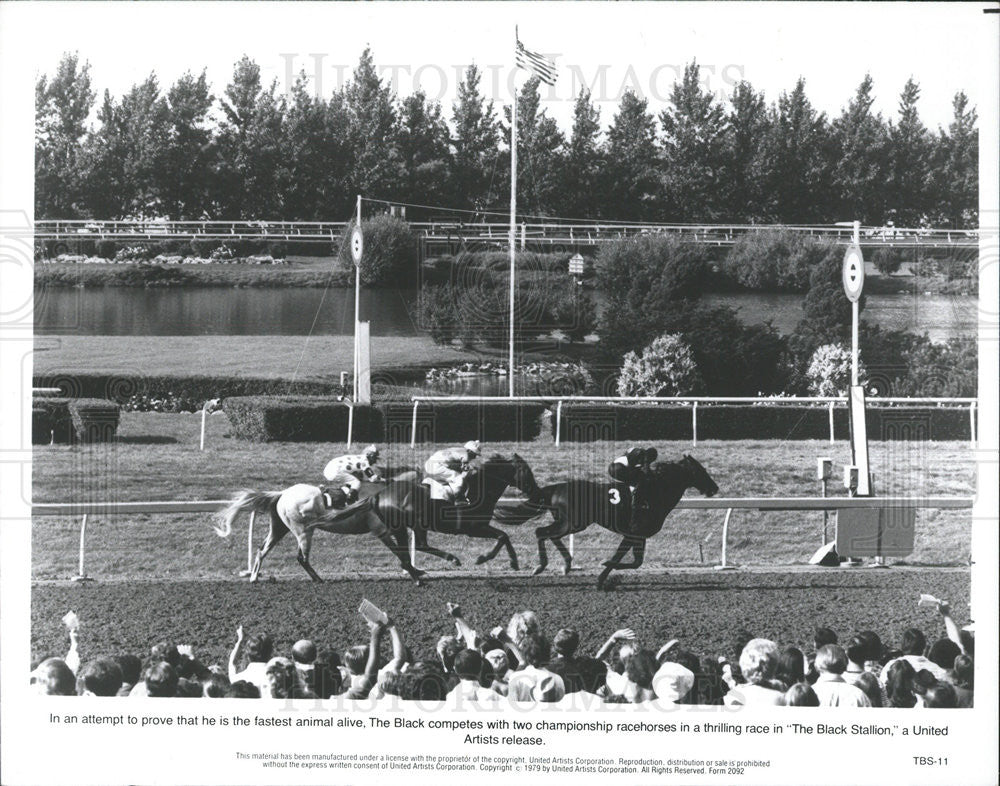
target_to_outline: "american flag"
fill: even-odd
[[[516,46],[516,66],[529,71],[535,75],[543,82],[551,86],[555,84],[557,77],[557,73],[555,63],[549,59],[539,54],[526,49],[518,39]]]

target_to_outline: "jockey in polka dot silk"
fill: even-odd
[[[346,496],[348,503],[357,500],[361,482],[381,482],[381,477],[375,466],[379,458],[379,452],[375,445],[369,445],[362,454],[344,455],[333,459],[326,466],[323,473],[327,481],[338,486]]]

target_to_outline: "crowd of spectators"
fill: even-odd
[[[261,632],[246,636],[241,625],[227,665],[202,663],[190,647],[161,642],[154,645],[144,660],[132,654],[96,657],[82,664],[76,625],[70,628],[70,648],[65,657],[47,657],[31,672],[31,683],[40,694],[61,695],[244,698],[383,700],[389,698],[484,705],[500,702],[549,703],[568,708],[588,708],[605,703],[668,705],[913,707],[950,708],[973,706],[973,626],[959,629],[946,602],[937,603],[947,635],[929,643],[920,629],[905,629],[894,648],[873,631],[862,631],[843,639],[827,627],[816,628],[811,648],[785,647],[747,631],[738,631],[728,652],[718,655],[699,654],[675,639],[653,650],[628,629],[617,630],[592,654],[580,651],[580,635],[575,629],[561,628],[550,639],[534,611],[514,613],[507,624],[480,633],[465,619],[459,606],[447,604],[456,632],[440,638],[433,653],[412,653],[393,620],[368,622],[369,639],[340,651],[302,639],[284,652],[276,652],[271,636]],[[382,643],[389,637],[392,652],[385,658]]]

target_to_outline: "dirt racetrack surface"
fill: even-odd
[[[562,627],[575,627],[581,634],[580,652],[593,652],[616,628],[631,627],[645,646],[654,650],[673,637],[700,655],[728,654],[735,632],[742,628],[780,643],[810,649],[815,626],[828,625],[844,640],[865,628],[878,632],[886,643],[896,644],[905,627],[919,627],[931,641],[945,634],[940,618],[932,609],[916,607],[921,591],[950,601],[958,623],[966,622],[970,590],[968,569],[919,568],[750,570],[723,573],[698,569],[624,575],[610,591],[596,591],[594,575],[438,579],[421,588],[404,579],[353,579],[314,584],[299,579],[251,584],[244,581],[160,581],[89,583],[36,583],[31,590],[32,660],[65,653],[68,641],[60,618],[71,609],[81,617],[80,650],[84,661],[97,655],[127,652],[143,656],[157,640],[192,645],[203,662],[225,664],[239,623],[250,633],[267,632],[274,637],[276,654],[286,654],[295,640],[306,637],[342,652],[347,646],[367,642],[367,630],[357,608],[362,598],[370,599],[393,617],[416,656],[432,656],[438,637],[455,632],[444,603],[459,602],[469,623],[481,632],[507,622],[514,611],[534,609],[549,636]]]

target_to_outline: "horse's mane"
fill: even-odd
[[[651,465],[651,469],[652,473],[658,476],[661,476],[665,474],[669,471],[674,470],[681,464],[677,461],[657,461]]]
[[[509,464],[513,462],[508,458],[499,453],[495,453],[490,456],[484,460],[483,464]]]

